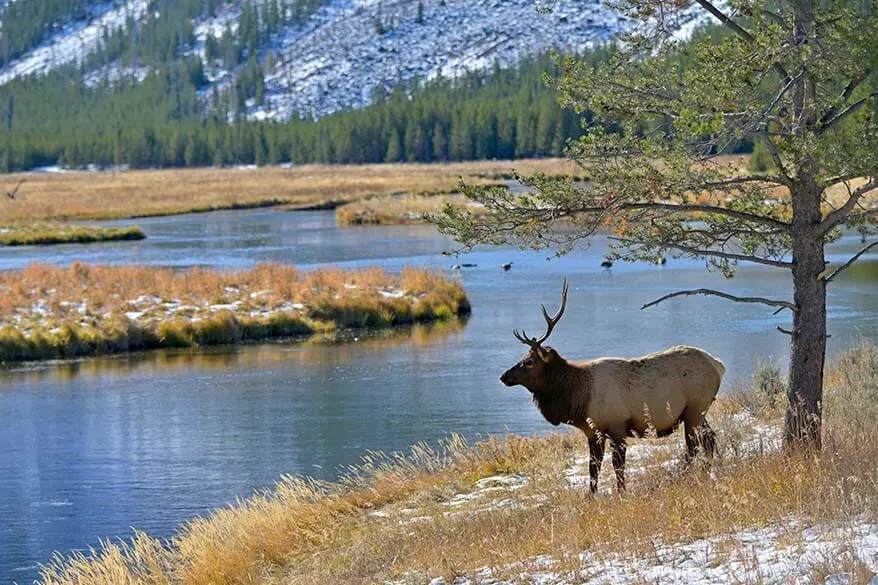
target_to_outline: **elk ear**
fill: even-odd
[[[548,363],[551,358],[550,356],[551,348],[541,346],[536,348],[536,353],[538,358],[544,363]]]
[[[543,362],[548,363],[558,358],[558,353],[551,347],[547,346],[540,348],[540,357]]]

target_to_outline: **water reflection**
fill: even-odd
[[[351,363],[351,356],[367,351],[378,358],[384,353],[404,343],[414,348],[440,345],[461,334],[466,324],[465,318],[450,321],[414,324],[383,330],[345,331],[319,333],[308,338],[253,345],[211,347],[202,349],[168,349],[80,359],[37,362],[0,367],[0,380],[9,384],[0,386],[0,392],[11,391],[13,382],[37,383],[43,381],[68,382],[80,377],[93,377],[114,373],[123,375],[140,372],[170,372],[193,369],[217,370],[230,369],[253,370],[268,368],[278,364],[306,367],[312,364],[327,353],[326,348],[332,345],[334,359],[337,364]]]

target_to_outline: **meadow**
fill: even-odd
[[[816,454],[789,454],[780,450],[784,381],[779,369],[769,363],[757,369],[750,384],[733,390],[717,401],[708,416],[720,439],[720,456],[709,469],[703,463],[685,471],[680,467],[681,437],[637,440],[629,451],[629,489],[624,495],[611,492],[611,474],[605,467],[598,496],[589,495],[584,478],[587,468],[582,437],[574,433],[554,433],[543,437],[500,436],[472,445],[453,437],[439,448],[418,444],[407,455],[368,454],[338,482],[328,483],[297,477],[282,477],[275,488],[183,525],[167,543],[138,532],[128,543],[105,542],[100,550],[57,559],[43,570],[40,582],[47,585],[309,583],[510,583],[527,582],[648,583],[663,577],[677,582],[780,583],[868,582],[878,567],[878,468],[878,438],[873,430],[878,419],[878,348],[867,342],[840,357],[826,375],[825,450]]]
[[[305,336],[344,329],[380,329],[398,325],[452,319],[469,313],[469,303],[459,283],[440,274],[406,267],[396,276],[377,268],[352,271],[330,268],[306,272],[287,265],[265,263],[247,271],[221,272],[197,268],[185,271],[141,266],[106,266],[75,263],[68,268],[36,264],[19,271],[0,272],[0,362],[73,357],[172,347],[196,347]]]
[[[10,190],[23,179],[23,183],[15,199],[1,202],[0,225],[19,222],[112,219],[283,205],[292,209],[330,207],[365,198],[398,194],[452,193],[461,180],[484,184],[495,183],[513,177],[513,168],[525,173],[540,171],[550,174],[575,174],[578,168],[574,163],[561,159],[535,159],[519,161],[485,161],[439,164],[325,165],[306,165],[291,167],[173,169],[169,170],[134,170],[119,172],[22,173],[4,176],[0,191],[6,185]]]

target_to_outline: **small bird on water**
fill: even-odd
[[[613,266],[613,262],[609,260],[603,260],[605,261],[601,262],[601,267],[606,268],[610,268]]]
[[[514,262],[507,262],[509,263],[504,263],[500,265],[501,267],[504,271],[508,271],[510,270],[513,263]]]
[[[7,197],[11,200],[14,200],[16,197],[16,195],[24,181],[22,178],[16,186],[15,189],[6,193]]]

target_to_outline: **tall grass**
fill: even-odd
[[[0,214],[5,222],[137,217],[217,210],[284,205],[311,207],[332,202],[349,202],[369,197],[405,193],[447,193],[454,190],[461,178],[472,183],[494,182],[512,175],[513,167],[527,173],[538,170],[552,174],[573,174],[579,167],[563,158],[524,161],[492,161],[440,164],[331,165],[306,165],[289,168],[269,167],[246,169],[187,169],[113,172],[30,173],[6,176],[11,190],[21,178],[25,180],[15,200],[2,202]]]
[[[185,271],[134,266],[94,266],[76,263],[67,268],[36,264],[19,271],[0,273],[0,362],[95,355],[156,348],[205,346],[301,336],[341,328],[379,328],[451,318],[469,313],[469,304],[460,284],[430,271],[404,268],[398,276],[376,268],[354,271],[331,269],[304,271],[282,264],[262,264],[249,271],[221,272],[196,268]]]
[[[146,239],[146,234],[139,226],[117,227],[80,226],[59,224],[43,224],[27,225],[17,224],[0,228],[0,245],[12,246],[31,245],[42,245],[72,243],[83,243],[107,241],[134,240]]]
[[[775,526],[778,537],[795,548],[804,526],[823,523],[842,525],[853,518],[878,521],[878,439],[874,430],[878,417],[878,349],[866,344],[842,357],[827,376],[827,448],[818,455],[788,454],[771,450],[748,450],[741,447],[776,430],[780,409],[761,411],[762,419],[747,418],[734,400],[721,400],[712,410],[712,421],[721,440],[722,457],[709,473],[696,467],[683,474],[672,465],[672,453],[682,449],[679,436],[660,440],[656,449],[637,442],[631,449],[629,491],[623,495],[590,495],[586,489],[571,487],[564,473],[583,449],[582,437],[571,433],[537,437],[493,438],[471,446],[454,437],[438,450],[418,445],[406,456],[369,455],[336,484],[284,476],[276,487],[186,524],[166,546],[140,533],[129,544],[108,544],[92,555],[58,559],[43,571],[41,584],[115,584],[372,583],[395,579],[408,583],[425,583],[438,575],[450,580],[463,575],[518,579],[551,558],[554,571],[569,572],[573,581],[584,579],[582,554],[595,559],[655,559],[657,547],[711,536],[710,563],[740,562],[740,544],[733,536],[739,531]],[[849,555],[813,563],[812,579],[850,567],[863,575],[862,564]],[[839,541],[840,547],[852,547],[855,541]]]

